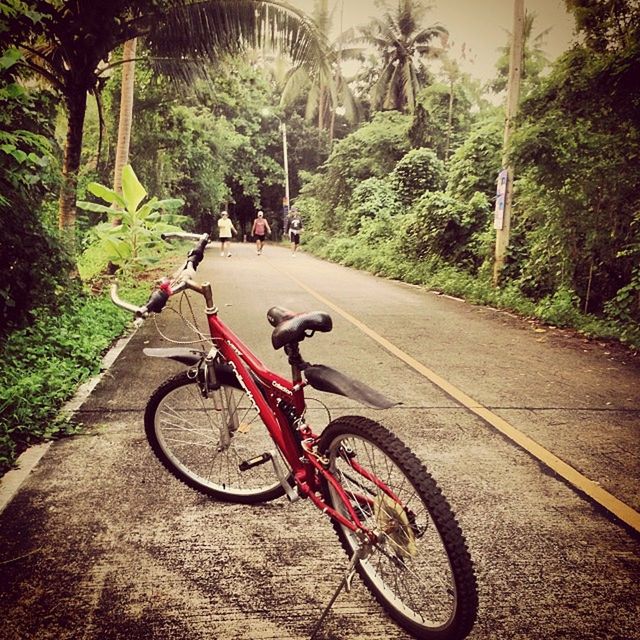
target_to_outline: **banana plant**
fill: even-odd
[[[92,232],[97,242],[99,251],[103,256],[105,263],[111,262],[121,270],[138,266],[142,267],[154,262],[160,255],[160,233],[181,230],[177,225],[186,221],[187,217],[178,215],[176,211],[184,202],[180,199],[167,199],[159,200],[154,196],[142,205],[148,194],[138,179],[131,165],[123,167],[121,195],[112,189],[96,182],[90,183],[87,187],[88,191],[109,204],[105,205],[86,201],[76,201],[78,207],[91,212],[107,214],[107,221],[93,227]]]

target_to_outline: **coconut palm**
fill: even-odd
[[[303,13],[283,2],[251,0],[79,0],[30,0],[28,5],[21,0],[7,0],[14,10],[8,16],[9,30],[2,35],[23,52],[23,63],[28,70],[45,78],[61,97],[68,115],[58,216],[60,229],[71,232],[75,224],[75,204],[87,95],[96,91],[99,76],[111,51],[136,37],[145,39],[145,44],[169,70],[182,79],[190,80],[202,59],[215,60],[223,53],[237,52],[247,46],[258,46],[265,41],[276,48],[287,51],[296,63],[307,60],[313,63],[322,58],[323,41],[314,26]],[[25,30],[23,16],[27,11],[38,19]]]
[[[531,89],[540,79],[542,72],[549,62],[544,51],[544,46],[551,27],[550,27],[533,36],[536,12],[525,11],[523,30],[523,56],[522,77],[524,93]],[[496,64],[498,75],[489,85],[490,89],[497,93],[505,90],[508,82],[511,45],[513,37],[512,32],[507,32],[508,40],[506,44],[498,49],[501,55]]]
[[[361,107],[350,88],[348,79],[342,74],[341,65],[347,61],[362,58],[363,50],[361,46],[352,46],[356,35],[355,29],[344,30],[334,41],[328,41],[338,4],[334,5],[333,11],[329,11],[327,0],[317,0],[311,16],[319,31],[328,42],[327,49],[323,54],[327,64],[313,67],[300,66],[289,71],[282,91],[281,104],[285,106],[294,103],[302,94],[307,96],[305,112],[305,118],[310,121],[316,116],[318,129],[328,130],[331,139],[337,107],[344,107],[344,116],[351,122],[359,122],[361,115]]]
[[[361,29],[362,35],[367,42],[377,49],[381,63],[377,79],[371,90],[371,101],[373,110],[396,110],[404,112],[413,112],[417,93],[426,83],[429,76],[424,65],[425,58],[438,56],[442,48],[435,45],[436,41],[444,42],[448,33],[446,29],[439,25],[423,27],[422,22],[428,10],[421,0],[398,0],[394,11],[390,10],[385,2],[381,5],[386,8],[382,17],[374,19],[367,27]]]

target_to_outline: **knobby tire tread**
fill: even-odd
[[[359,563],[356,568],[365,585],[383,608],[403,627],[422,640],[461,640],[469,634],[475,622],[478,606],[477,584],[472,561],[462,532],[450,506],[434,479],[417,457],[404,443],[381,424],[362,416],[343,416],[332,421],[323,431],[319,444],[319,452],[325,456],[332,441],[338,436],[352,434],[369,440],[393,460],[409,479],[423,500],[442,538],[455,578],[458,594],[458,612],[452,624],[443,630],[425,630],[391,607],[373,585]],[[332,520],[333,527],[347,556],[351,558],[353,550],[342,528],[337,521]],[[326,497],[330,503],[331,497],[327,490]]]

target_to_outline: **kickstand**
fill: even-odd
[[[317,634],[321,627],[323,622],[343,588],[349,593],[351,589],[351,583],[356,570],[355,568],[358,561],[365,556],[364,546],[360,546],[354,553],[342,579],[336,590],[333,594],[328,604],[319,619],[311,635],[310,640],[315,640]]]

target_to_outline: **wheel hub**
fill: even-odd
[[[374,514],[376,523],[383,536],[390,544],[391,548],[400,559],[406,559],[417,555],[417,548],[415,542],[415,532],[410,522],[406,511],[402,505],[386,494],[380,494],[374,500]]]

